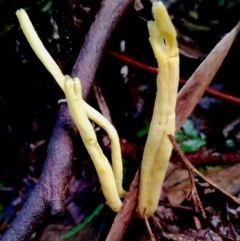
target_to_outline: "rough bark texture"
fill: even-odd
[[[85,41],[75,64],[72,71],[72,77],[77,77],[81,80],[83,92],[83,97],[86,98],[91,86],[97,69],[96,66],[98,66],[101,59],[102,53],[107,41],[109,38],[119,19],[119,16],[123,15],[124,11],[127,7],[134,0],[115,0],[109,1],[106,0],[102,2],[99,14],[96,15],[95,20],[92,25],[85,39]]]
[[[72,121],[66,104],[62,104],[60,108],[58,117],[48,148],[48,154],[41,176],[39,180],[24,206],[9,228],[5,233],[1,239],[1,241],[13,241],[28,240],[31,235],[48,214],[48,210],[53,215],[64,211],[64,193],[67,187],[68,179],[71,171],[72,163],[73,143],[72,139],[75,126]]]
[[[38,183],[22,209],[9,228],[2,237],[0,241],[23,241],[28,240],[33,233],[47,216],[49,210],[52,215],[64,212],[64,194],[67,187],[72,165],[73,142],[73,138],[76,128],[70,117],[68,109],[66,104],[61,104],[58,117],[56,123],[50,142],[44,168]],[[86,100],[106,43],[109,38],[112,31],[125,10],[133,0],[104,0],[98,13],[88,33],[72,72],[72,77],[80,77],[83,89],[83,96]]]

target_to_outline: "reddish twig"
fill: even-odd
[[[150,237],[150,241],[156,241],[156,240],[153,233],[151,228],[147,217],[145,213],[144,214],[144,218],[145,224],[146,226]]]
[[[158,73],[158,69],[154,67],[147,65],[131,58],[127,56],[116,52],[110,51],[104,51],[107,53],[125,62],[133,65],[149,72],[156,74]],[[220,99],[236,104],[240,105],[240,98],[230,95],[226,94],[226,93],[215,90],[211,88],[207,88],[205,92],[205,93]],[[179,82],[183,84],[185,84],[187,81],[183,79],[180,79]]]
[[[186,167],[188,171],[189,176],[191,185],[191,195],[193,203],[194,208],[196,213],[200,213],[205,220],[207,218],[206,214],[202,205],[202,203],[198,194],[194,179],[193,172],[190,166],[188,166],[185,162]],[[201,229],[201,224],[197,216],[194,215],[193,218],[195,225],[196,229]]]
[[[200,199],[198,195],[197,189],[195,183],[193,173],[191,167],[186,164],[188,163],[185,163],[189,174],[191,185],[191,194],[193,201],[195,210],[197,213],[201,213],[201,215],[205,218],[207,218],[206,214],[204,210]]]
[[[168,135],[169,139],[171,142],[173,146],[173,147],[177,152],[180,156],[182,160],[185,164],[191,171],[195,173],[212,186],[219,191],[225,195],[231,200],[237,204],[240,205],[240,200],[237,198],[228,193],[217,185],[218,184],[213,183],[209,178],[205,176],[196,169],[188,160],[184,154],[179,147],[174,138],[172,135]]]
[[[28,240],[31,235],[46,217],[48,207],[52,215],[64,212],[64,199],[72,164],[73,141],[72,134],[76,129],[69,114],[68,109],[66,104],[62,104],[60,108],[58,117],[48,149],[48,153],[42,174],[39,181],[22,209],[9,228],[2,237],[0,241],[21,241]],[[113,29],[125,10],[133,0],[120,0],[118,1],[104,0],[100,9],[87,35],[72,73],[73,77],[77,76],[81,79],[83,90],[83,97],[86,99],[92,83],[105,45]]]
[[[196,213],[200,213],[205,220],[207,217],[204,208],[203,208],[201,200],[198,194],[194,178],[193,170],[192,170],[191,166],[189,166],[187,162],[184,162],[186,168],[188,172],[189,177],[191,185],[190,191],[193,205],[194,209]],[[193,215],[193,219],[196,227],[197,229],[201,229],[201,224],[197,216]],[[171,141],[170,137],[169,135],[169,138]],[[182,159],[182,156],[181,157]]]
[[[223,153],[213,152],[211,153],[207,151],[203,152],[199,151],[191,153],[187,153],[185,154],[187,158],[194,166],[199,165],[214,165],[231,164],[240,162],[240,154],[235,152],[227,153]],[[178,155],[171,157],[171,161],[176,163],[177,162],[181,159]]]
[[[150,66],[133,59],[123,54],[118,53],[113,51],[106,50],[105,53],[110,54],[112,56],[116,57],[116,58],[121,60],[126,63],[128,63],[139,68],[155,74],[158,74],[158,69],[155,67]]]

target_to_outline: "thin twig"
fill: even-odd
[[[200,222],[199,218],[195,215],[194,214],[193,218],[195,226],[197,230],[201,230],[202,228],[201,222]]]
[[[196,187],[194,178],[192,169],[186,164],[187,165],[185,165],[188,171],[190,179],[191,185],[191,195],[193,200],[194,206],[195,211],[198,213],[200,212],[203,217],[204,218],[206,219],[207,218],[206,214],[202,205],[202,203],[198,195],[197,189]]]
[[[140,68],[149,72],[156,74],[158,73],[158,69],[155,67],[153,67],[138,61],[131,58],[125,55],[112,51],[105,51],[106,53],[119,59],[125,62],[126,63],[132,64],[132,65]],[[236,104],[240,105],[240,98],[238,98],[238,97],[226,94],[226,93],[215,90],[210,87],[208,87],[205,92],[205,93],[217,98]],[[187,81],[183,79],[180,78],[179,81],[180,83],[185,84]]]
[[[237,204],[240,205],[240,200],[237,198],[228,193],[217,185],[218,184],[213,183],[212,181],[197,170],[188,160],[185,156],[184,154],[179,147],[174,138],[172,135],[168,135],[169,139],[171,142],[174,148],[180,156],[182,160],[185,164],[185,165],[189,167],[191,171],[195,173],[199,176],[204,180],[207,182],[216,189],[225,195],[231,200]]]
[[[150,238],[151,241],[156,241],[156,240],[152,231],[147,217],[145,213],[145,210],[143,215],[144,217],[145,224],[147,228]]]
[[[98,83],[94,83],[93,87],[96,99],[100,110],[103,116],[111,123],[112,123],[112,120],[110,112],[104,97],[102,93],[101,88]]]
[[[202,217],[205,219],[207,218],[206,214],[202,205],[202,203],[199,197],[195,183],[194,177],[193,176],[193,172],[189,166],[187,164],[186,166],[187,170],[188,170],[191,186],[191,196],[193,201],[193,205],[196,213],[201,213]],[[201,229],[201,224],[197,216],[194,215],[193,218],[195,225],[196,229]]]

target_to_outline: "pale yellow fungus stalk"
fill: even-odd
[[[64,87],[67,101],[70,113],[80,133],[81,137],[88,152],[93,162],[99,177],[103,192],[108,204],[113,211],[119,211],[121,207],[122,203],[118,195],[115,182],[113,173],[110,164],[105,156],[102,151],[102,150],[97,141],[96,135],[88,118],[85,111],[83,104],[81,88],[80,82],[78,78],[71,79],[69,76],[65,76],[65,83]]]
[[[119,196],[121,197],[125,197],[126,193],[122,186],[123,174],[123,169],[122,160],[121,149],[118,135],[116,130],[110,122],[101,114],[85,102],[83,102],[83,105],[89,119],[90,119],[96,123],[104,129],[107,133],[111,141],[111,149],[112,163],[112,167],[118,192]]]
[[[64,84],[64,80],[65,78],[60,69],[56,63],[46,49],[37,34],[25,10],[21,9],[16,12],[16,14],[20,23],[22,29],[29,43],[33,50],[41,61],[52,75],[59,85],[65,93]],[[115,128],[113,126],[107,119],[96,110],[89,105],[83,100],[83,105],[87,114],[89,118],[95,122],[106,131],[109,136],[111,140],[112,161],[113,171],[118,192],[120,197],[124,197],[126,193],[122,186],[123,174],[123,170],[121,152],[119,138]]]
[[[40,60],[58,83],[62,90],[64,89],[64,76],[61,71],[59,67],[53,59],[49,53],[44,46],[42,42],[38,36],[27,14],[24,9],[19,9],[21,10],[17,10],[16,14],[20,23],[23,32],[33,50]]]
[[[170,134],[174,135],[175,127],[175,109],[179,76],[179,56],[176,36],[176,32],[167,12],[162,2],[155,2],[152,9],[155,21],[148,21],[148,27],[150,36],[149,39],[158,63],[159,72],[157,78],[157,92],[152,119],[147,140],[144,151],[141,167],[138,207],[137,210],[139,214],[142,218],[144,213],[148,216],[153,215],[158,205],[162,185],[165,175],[172,149],[172,145],[167,136]]]

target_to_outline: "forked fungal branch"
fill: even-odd
[[[120,144],[118,135],[116,130],[108,120],[96,110],[89,105],[82,99],[83,104],[82,104],[88,117],[95,122],[106,131],[109,136],[111,140],[112,164],[113,173],[114,177],[114,181],[117,191],[119,197],[123,197],[126,195],[126,191],[122,188],[123,170],[121,152]],[[39,38],[25,10],[21,9],[16,12],[16,14],[20,23],[22,29],[29,43],[33,50],[44,65],[52,75],[59,85],[65,93],[65,78],[60,69],[56,63],[48,52]],[[111,177],[108,182],[112,182]],[[107,200],[108,204],[113,202],[110,202]],[[100,180],[101,182],[101,178],[99,176]],[[113,191],[114,196],[115,191]],[[116,208],[113,209],[116,211]],[[111,192],[111,188],[109,191]]]
[[[95,132],[88,118],[84,108],[82,96],[81,85],[79,79],[77,78],[72,79],[71,77],[65,75],[65,80],[64,87],[67,101],[70,113],[79,131],[84,144],[93,162],[99,177],[102,188],[103,193],[106,199],[108,204],[112,209],[112,210],[117,212],[121,207],[122,203],[118,195],[115,181],[111,166],[107,159],[103,153],[101,148],[98,143]]]

